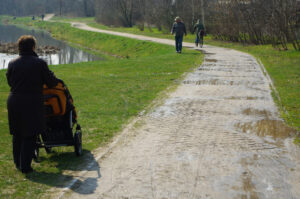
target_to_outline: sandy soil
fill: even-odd
[[[120,134],[111,145],[105,148],[100,148],[94,152],[95,161],[84,171],[72,174],[76,179],[70,187],[57,191],[57,198],[83,198],[87,199],[104,198],[172,198],[235,199],[278,198],[293,199],[300,198],[300,151],[286,135],[296,133],[291,129],[285,126],[271,97],[270,82],[263,73],[261,67],[253,57],[247,54],[233,50],[209,46],[204,46],[205,59],[204,63],[186,77],[177,89],[169,95],[161,105],[157,106],[149,113],[139,117]],[[79,23],[73,23],[74,27],[92,31],[100,32],[173,45],[173,41],[165,39],[159,39],[95,29]],[[193,44],[183,43],[186,47],[193,48]]]

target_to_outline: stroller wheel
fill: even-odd
[[[39,149],[37,146],[34,151],[33,158],[35,162],[39,162]]]
[[[75,153],[77,156],[81,156],[82,154],[82,133],[80,131],[76,131],[74,137],[74,145]]]

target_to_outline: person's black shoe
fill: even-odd
[[[25,174],[28,174],[33,172],[34,171],[31,167],[27,169],[21,169],[21,172]]]

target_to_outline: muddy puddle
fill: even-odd
[[[248,96],[244,97],[236,96],[230,96],[232,97],[228,97],[224,99],[233,100],[263,100],[266,98],[262,97],[256,97]]]
[[[202,85],[233,85],[233,81],[221,81],[218,79],[211,79],[207,80],[197,80],[199,81],[187,80],[183,81],[183,84],[187,84]]]
[[[217,62],[217,60],[215,59],[205,59],[205,62]]]
[[[244,172],[242,176],[242,180],[243,186],[244,191],[248,194],[246,195],[241,195],[241,199],[249,199],[247,198],[254,199],[259,199],[259,198],[255,190],[256,190],[254,184],[252,182],[251,174],[247,173],[249,172]]]
[[[211,53],[206,51],[202,49],[194,49],[201,52],[205,55],[216,55],[216,53]]]
[[[257,116],[261,116],[267,118],[268,118],[273,115],[272,114],[271,112],[266,110],[261,110],[248,108],[246,109],[245,109],[241,112],[246,115]]]
[[[245,123],[238,123],[235,125],[237,129],[242,130],[243,133],[253,133],[261,137],[271,136],[274,139],[283,139],[296,135],[297,131],[294,129],[288,126],[284,123],[284,121],[279,120],[267,119],[263,119],[258,121]],[[258,112],[257,114],[262,114],[262,115],[266,114],[268,115],[270,113],[266,112]],[[252,113],[256,114],[255,113],[256,112],[251,112]]]
[[[259,82],[253,82],[240,80],[240,81],[225,80],[217,79],[207,79],[205,80],[197,80],[199,81],[193,80],[187,80],[183,81],[183,84],[187,84],[202,85],[227,85],[231,86],[236,85],[253,85],[251,86],[262,84]]]
[[[238,83],[233,82],[235,81],[230,81],[222,80],[224,81],[217,79],[210,79],[208,80],[191,81],[185,81],[182,83],[187,84],[205,85],[238,85]]]
[[[240,177],[242,182],[242,188],[246,194],[242,194],[239,198],[244,199],[259,199],[258,193],[257,192],[255,183],[253,181],[253,174],[248,168],[249,165],[253,165],[254,163],[257,159],[257,154],[255,154],[254,153],[253,158],[242,158],[241,160],[241,164],[245,169],[245,171],[241,173]]]
[[[214,67],[218,65],[215,63],[205,63],[205,65],[203,66],[208,67]]]

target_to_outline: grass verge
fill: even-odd
[[[300,138],[298,137],[297,137],[294,142],[296,144],[299,146],[300,146]]]
[[[83,145],[84,153],[82,157],[76,158],[71,147],[59,147],[50,155],[41,150],[41,163],[34,163],[33,166],[36,172],[28,175],[23,175],[14,168],[12,158],[11,139],[8,128],[6,101],[9,91],[5,76],[6,70],[0,70],[0,155],[0,198],[42,198],[44,193],[52,187],[64,187],[66,182],[72,180],[72,176],[65,174],[65,170],[79,170],[86,164],[86,160],[91,161],[93,157],[90,151],[109,141],[129,120],[143,110],[163,91],[168,87],[175,84],[182,74],[193,69],[203,61],[203,55],[195,51],[187,50],[182,54],[176,54],[171,46],[164,45],[85,31],[72,28],[68,24],[33,21],[29,18],[19,18],[13,21],[11,17],[4,17],[7,23],[21,24],[48,30],[57,38],[83,46],[90,49],[120,56],[124,59],[113,58],[101,61],[53,66],[51,68],[59,78],[63,79],[69,87],[74,99],[79,116],[79,122],[83,128]]]

